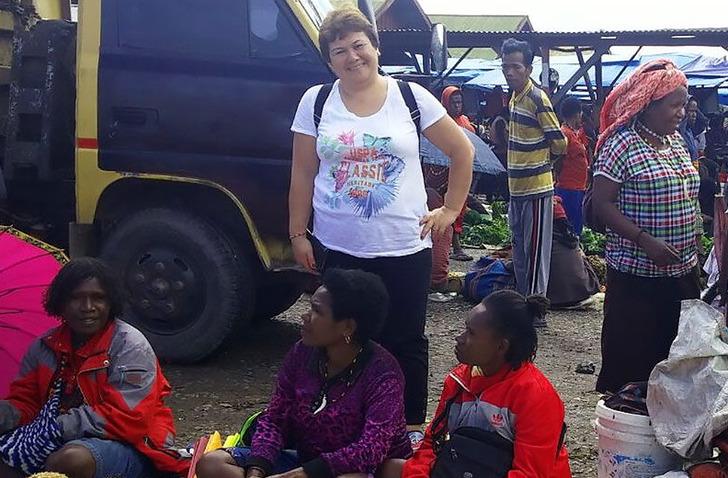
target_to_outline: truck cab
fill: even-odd
[[[161,357],[175,361],[197,361],[216,349],[234,329],[241,330],[253,320],[269,318],[288,308],[299,297],[301,273],[296,271],[288,245],[287,206],[292,140],[289,130],[299,99],[308,87],[333,78],[317,51],[316,34],[320,20],[332,6],[325,2],[253,0],[217,0],[207,3],[185,0],[90,0],[81,2],[79,13],[79,64],[76,160],[76,235],[84,246],[97,242],[96,252],[118,270],[128,293],[127,319],[145,333]]]
[[[11,207],[33,210],[48,224],[70,224],[67,237],[71,255],[99,255],[118,272],[129,299],[123,318],[142,330],[162,359],[180,362],[198,361],[211,353],[234,331],[241,331],[254,320],[267,319],[287,309],[300,297],[303,274],[295,265],[289,248],[287,206],[293,139],[289,129],[301,95],[311,86],[335,79],[318,52],[318,29],[325,15],[334,8],[334,0],[216,0],[208,2],[189,0],[80,0],[77,25],[62,21],[44,22],[23,29],[13,59],[13,80],[10,86],[10,117],[3,163]],[[43,96],[42,106],[33,118],[12,104],[22,104],[31,91]],[[45,156],[28,153],[27,121],[39,131],[30,141]],[[44,47],[48,55],[37,60]]]

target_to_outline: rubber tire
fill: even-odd
[[[163,208],[153,208],[134,213],[112,230],[102,247],[101,257],[122,275],[144,248],[161,243],[172,248],[183,257],[195,257],[206,284],[204,308],[190,326],[176,334],[160,334],[145,327],[145,318],[128,306],[123,318],[143,332],[161,360],[179,363],[191,363],[199,361],[213,353],[228,336],[233,328],[242,326],[252,318],[255,285],[245,258],[236,252],[228,239],[200,217],[178,210]],[[127,284],[128,278],[121,276],[122,283]]]
[[[253,320],[258,322],[270,319],[289,309],[294,304],[298,301],[303,292],[301,284],[293,282],[281,282],[281,283],[265,285],[259,288],[256,293],[255,304],[255,310],[253,316]]]

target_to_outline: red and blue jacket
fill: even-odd
[[[106,327],[75,351],[71,343],[71,332],[66,324],[50,331],[32,344],[23,359],[19,376],[11,385],[8,400],[0,400],[0,433],[32,421],[47,400],[51,384],[59,374],[59,364],[63,361],[78,364],[75,377],[84,402],[79,406],[71,408],[59,416],[58,420],[62,428],[64,442],[84,437],[94,437],[122,442],[130,445],[149,458],[158,470],[184,474],[189,466],[189,460],[183,460],[174,449],[175,427],[171,409],[164,404],[164,399],[171,393],[171,388],[164,376],[151,346],[141,332],[123,321],[111,320]]]
[[[514,444],[514,456],[512,466],[506,478],[571,478],[567,452],[563,445],[564,406],[558,394],[549,381],[532,363],[526,363],[514,371],[509,365],[493,376],[484,376],[477,367],[460,364],[446,378],[435,416],[442,414],[448,400],[457,396],[450,408],[446,421],[449,432],[464,426],[484,428],[496,432]],[[428,478],[436,457],[433,449],[432,428],[431,424],[426,431],[424,440],[412,458],[406,461],[401,478]]]

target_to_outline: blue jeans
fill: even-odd
[[[571,190],[559,188],[555,188],[555,194],[561,197],[563,206],[568,220],[575,234],[580,237],[583,229],[583,202],[585,194],[585,191],[581,190]]]
[[[277,460],[273,465],[272,474],[281,474],[292,470],[301,466],[296,450],[282,450]],[[233,458],[238,466],[245,467],[251,455],[251,449],[248,447],[235,447],[227,450]]]
[[[70,441],[64,445],[72,445],[81,446],[87,449],[93,457],[96,465],[95,478],[152,478],[158,475],[148,458],[129,445],[117,441],[94,438],[84,438]]]

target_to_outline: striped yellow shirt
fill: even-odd
[[[565,154],[567,142],[560,128],[560,124],[546,92],[535,86],[530,79],[523,91],[512,96],[509,105],[510,112],[508,153],[507,157],[510,195],[514,197],[527,198],[543,197],[553,193],[552,156],[559,156]]]

